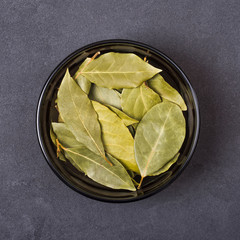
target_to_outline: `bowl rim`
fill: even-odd
[[[41,150],[44,156],[46,161],[50,167],[57,177],[73,190],[89,198],[101,201],[115,203],[121,203],[137,201],[151,196],[163,190],[171,184],[181,175],[183,171],[189,163],[196,148],[199,137],[200,129],[200,113],[198,101],[196,94],[188,79],[186,75],[180,67],[171,59],[165,54],[161,51],[144,43],[136,41],[124,39],[108,39],[110,40],[105,40],[94,42],[90,44],[84,46],[76,50],[70,54],[59,63],[51,73],[48,78],[44,84],[39,97],[36,112],[36,130],[38,142]],[[194,130],[194,134],[191,147],[189,151],[188,157],[185,162],[172,178],[171,180],[165,183],[162,187],[151,192],[143,195],[139,195],[136,197],[129,199],[114,199],[106,197],[101,197],[82,191],[74,186],[71,182],[67,181],[64,177],[54,166],[44,147],[44,141],[42,137],[40,129],[41,127],[40,115],[40,111],[44,95],[46,90],[52,79],[61,67],[79,53],[84,51],[84,50],[104,44],[130,44],[137,47],[141,47],[146,48],[156,53],[169,62],[181,75],[181,76],[187,84],[191,92],[195,106],[196,122],[196,126]]]

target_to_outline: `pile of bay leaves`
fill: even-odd
[[[99,51],[91,58],[87,58],[83,61],[78,70],[72,77],[67,69],[59,88],[56,101],[56,107],[59,113],[58,122],[52,122],[50,133],[52,141],[56,145],[58,158],[63,161],[68,161],[78,170],[84,173],[93,180],[105,186],[115,189],[122,189],[134,191],[141,186],[144,177],[158,175],[168,170],[177,160],[179,156],[179,151],[184,141],[186,130],[185,119],[182,112],[188,110],[180,94],[164,80],[160,74],[161,70],[153,66],[133,53],[120,53],[110,52],[99,56]],[[134,179],[135,175],[140,175],[141,179],[139,184]]]

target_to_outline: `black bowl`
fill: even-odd
[[[37,111],[37,133],[39,142],[43,153],[48,163],[57,176],[70,187],[78,192],[87,196],[98,200],[114,202],[127,202],[142,199],[155,193],[163,189],[176,179],[186,166],[190,159],[196,146],[199,133],[199,127],[200,121],[198,104],[196,95],[186,76],[180,68],[170,59],[160,51],[142,43],[126,40],[107,40],[88,45],[79,49],[63,60],[52,73],[48,79],[41,93],[38,104]],[[184,99],[189,110],[184,112],[187,128],[186,137],[180,152],[180,156],[177,162],[166,172],[158,176],[145,178],[141,189],[134,192],[123,190],[114,190],[103,186],[93,181],[83,174],[79,172],[69,163],[57,159],[56,154],[56,149],[51,141],[49,133],[50,131],[50,123],[57,120],[58,114],[55,108],[55,102],[57,90],[68,67],[71,74],[75,73],[80,63],[88,56],[92,56],[98,51],[105,53],[110,51],[121,52],[129,52],[134,53],[142,57],[146,56],[151,64],[163,70],[162,75],[171,85],[177,89]]]

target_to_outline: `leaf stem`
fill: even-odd
[[[58,140],[59,139],[56,139],[57,149],[57,159],[59,156],[60,151],[61,153],[60,146],[62,147]]]
[[[148,55],[149,55],[149,50],[147,50],[146,54],[147,54],[144,58],[143,61],[148,63],[147,56]]]
[[[105,155],[104,158],[110,165],[110,166],[114,166],[113,165],[106,157]]]
[[[100,51],[99,51],[94,54],[94,55],[89,61],[77,75],[75,78],[76,81],[77,78],[89,64],[100,54]]]
[[[144,178],[144,176],[141,176],[141,179],[139,184],[137,188],[138,189],[140,189]]]

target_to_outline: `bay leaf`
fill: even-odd
[[[57,145],[56,141],[57,137],[53,130],[52,125],[50,128],[50,137],[54,145],[57,146]],[[67,161],[63,153],[61,152],[56,153],[58,154],[58,157],[61,161],[66,162]]]
[[[61,144],[66,147],[83,147],[84,145],[76,140],[75,136],[74,136],[65,123],[57,123],[53,122],[52,125],[52,131],[54,132],[55,138],[55,145],[58,145],[56,144],[56,140],[57,138],[60,143]],[[82,172],[82,171],[76,163],[69,157],[68,159],[71,164],[80,171]],[[59,152],[58,155],[59,155],[59,159],[62,160],[67,161],[66,157],[65,156],[62,152]]]
[[[132,53],[120,53],[110,52],[102,55],[96,59],[92,61],[83,69],[81,74],[87,78],[88,80],[97,85],[102,87],[106,87],[111,89],[132,88],[136,87],[140,85],[145,81],[151,78],[156,74],[162,71],[145,62],[138,56]]]
[[[117,108],[113,107],[114,106],[107,105],[107,107],[115,113],[116,113],[118,117],[122,119],[123,123],[127,126],[129,126],[135,123],[138,123],[139,121],[130,117],[125,113]]]
[[[134,141],[132,136],[128,129],[124,124],[122,120],[113,112],[105,106],[97,102],[92,101],[94,108],[98,115],[98,119],[100,123],[102,131],[102,138],[103,142],[106,152],[110,154],[117,159],[128,169],[140,173],[134,156]]]
[[[58,116],[58,121],[59,123],[63,123],[63,118],[62,120],[60,113]]]
[[[149,87],[151,88],[163,98],[164,98],[171,102],[175,103],[180,106],[183,111],[187,111],[187,107],[182,97],[176,89],[175,89],[165,81],[163,77],[159,74],[158,74],[151,79],[148,82]]]
[[[150,88],[143,83],[142,85],[136,88],[128,89],[123,89],[121,101],[122,103],[122,107],[123,111],[131,117],[138,120],[141,120],[145,113],[150,110],[153,106],[162,101],[161,100],[161,99],[157,93],[156,93]]]
[[[145,115],[139,124],[136,131],[135,140],[135,156],[141,173],[142,179],[146,176],[153,174],[160,169],[174,157],[181,147],[183,143],[185,137],[186,131],[185,119],[179,106],[173,103],[169,102],[163,102],[156,105],[149,110]]]
[[[178,160],[180,153],[176,154],[173,158],[174,159],[172,159],[168,162],[161,168],[157,171],[154,173],[150,175],[153,176],[154,176],[162,174],[162,173],[167,171],[167,169],[168,171],[170,167]]]
[[[62,152],[59,152],[58,155],[58,157],[61,161],[66,162],[67,160],[65,156]]]
[[[86,146],[92,151],[101,156],[105,159],[105,154],[104,149],[101,138],[101,132],[100,125],[97,118],[97,115],[93,107],[91,102],[86,94],[77,84],[71,77],[68,70],[67,70],[61,84],[57,95],[58,99],[58,104],[59,112],[63,120],[67,125],[69,129],[73,134],[76,138],[78,142],[80,142]]]
[[[75,137],[69,129],[65,123],[59,123],[53,122],[52,124],[52,128],[57,138],[62,145],[66,147],[79,147],[84,146],[81,142],[77,141]]]
[[[101,103],[105,105],[110,105],[115,107],[121,109],[121,100],[120,96],[118,92],[112,89],[102,87],[96,86],[98,85],[93,84],[90,91],[89,97],[90,99]]]
[[[57,138],[54,132],[53,133],[52,125],[50,128],[50,137],[54,145],[56,145],[56,138]]]
[[[70,157],[80,169],[82,169],[87,176],[93,180],[105,186],[115,189],[124,189],[132,191],[136,190],[131,180],[131,179],[126,170],[115,158],[108,154],[109,161],[114,165],[111,166],[98,155],[91,151],[85,147],[81,147],[79,148],[63,148],[67,157]]]
[[[74,75],[74,77],[73,77],[78,84],[81,88],[86,94],[90,94],[89,93],[91,86],[91,82],[85,77],[81,74],[80,73],[84,67],[88,64],[91,59],[92,58],[86,58],[83,63],[82,63],[77,71]]]
[[[56,97],[55,104],[55,109],[57,110],[58,114],[58,122],[62,123],[63,121],[61,117],[59,111],[57,103],[58,105],[58,100]]]

